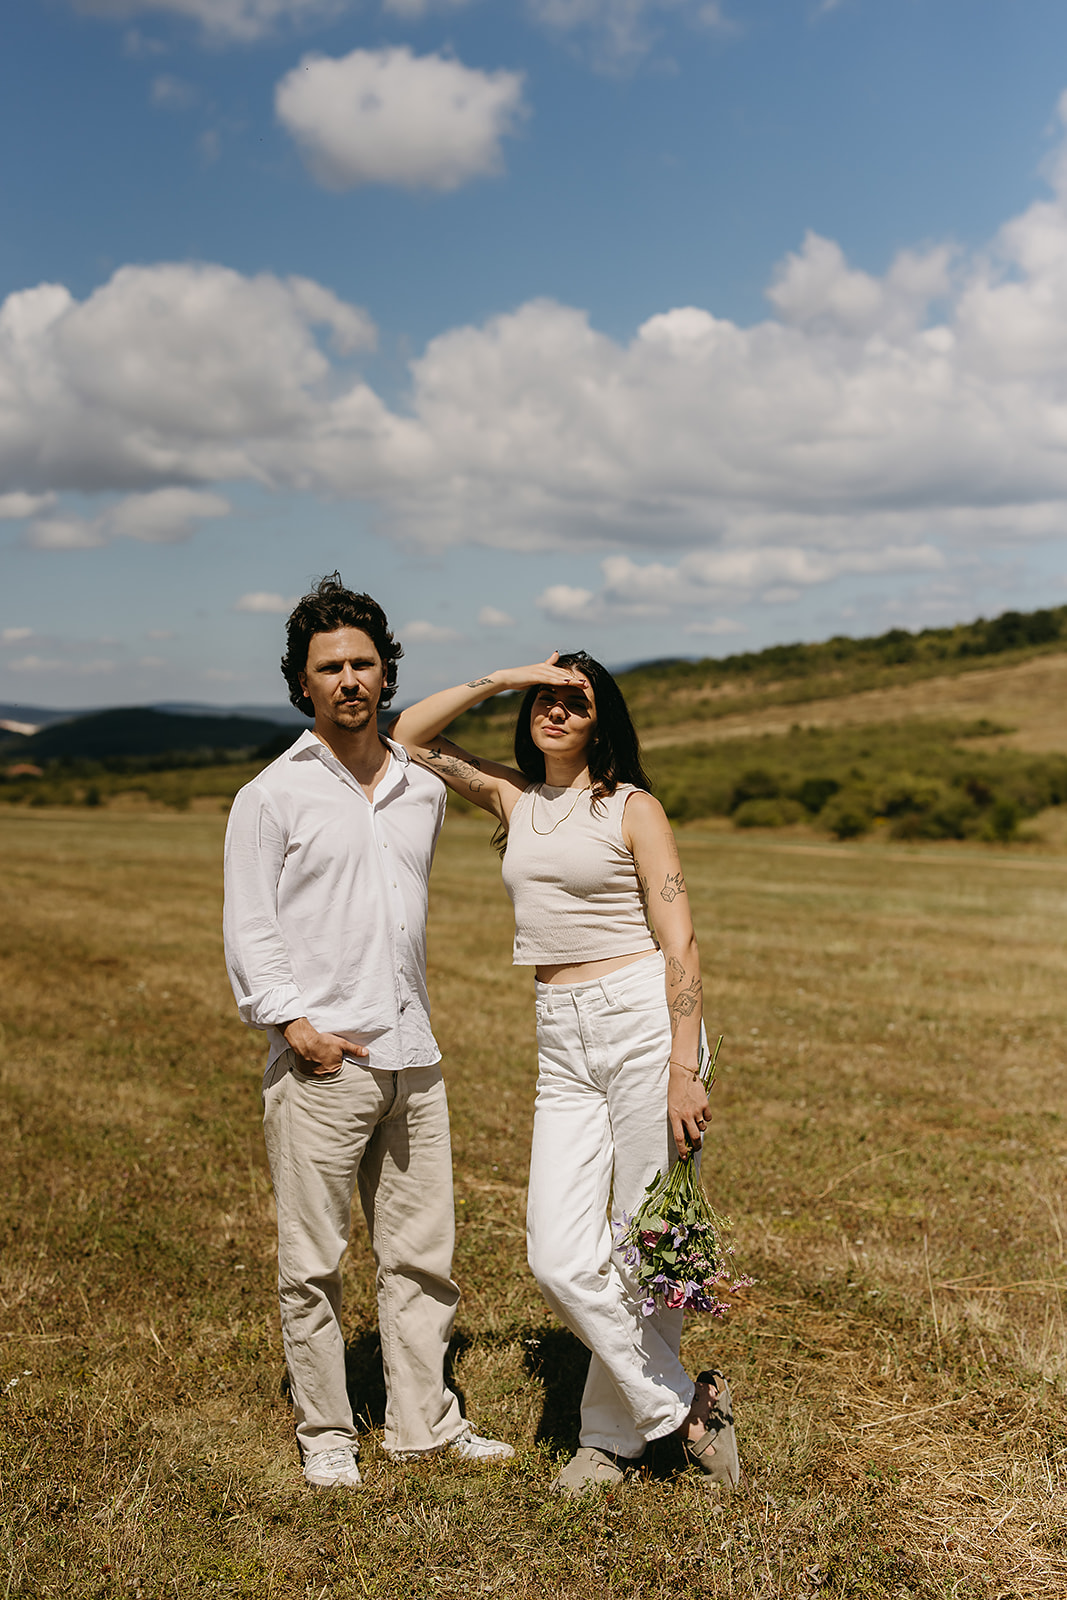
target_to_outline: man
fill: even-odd
[[[442,1373],[459,1294],[450,1277],[454,1224],[449,1124],[438,1049],[430,1028],[424,963],[428,878],[444,809],[444,787],[378,735],[376,713],[393,698],[400,651],[381,609],[369,596],[347,591],[336,572],[300,601],[290,617],[283,668],[293,703],[315,722],[293,746],[239,792],[232,809],[226,838],[224,931],[229,972],[243,1020],[269,1034],[270,1050],[264,1085],[264,1127],[278,1216],[281,1323],[304,1475],[310,1485],[359,1487],[358,1442],[346,1389],[340,1270],[357,1182],[377,1265],[377,1296],[387,1398],[384,1447],[399,1459],[447,1450],[465,1461],[500,1461],[514,1454],[509,1445],[480,1438],[465,1421]]]

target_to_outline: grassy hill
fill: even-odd
[[[8,758],[38,763],[79,760],[101,761],[113,757],[150,757],[193,752],[252,751],[279,736],[278,724],[257,718],[231,716],[227,717],[173,714],[142,707],[112,709],[55,723],[28,737],[21,736],[0,745],[0,753]]]
[[[712,661],[649,663],[618,676],[634,714],[657,793],[675,821],[727,816],[740,828],[811,825],[844,839],[883,829],[892,837],[1014,839],[1023,823],[1067,798],[1067,607],[913,634],[897,629],[875,638],[778,647]],[[516,698],[502,697],[456,721],[451,736],[481,754],[509,760]]]
[[[677,822],[728,817],[737,827],[814,827],[843,839],[881,830],[896,838],[976,838],[1008,842],[1034,816],[1067,802],[1067,607],[911,634],[898,629],[874,638],[777,647],[718,660],[653,662],[619,674],[637,722],[657,792]],[[3,783],[0,798],[37,804],[115,804],[217,809],[296,733],[254,719],[178,717],[145,710],[104,713],[68,722],[17,742],[19,759],[45,763],[45,776]],[[497,697],[456,722],[451,735],[482,755],[509,760],[517,699]],[[212,749],[225,755],[211,764]]]
[[[989,715],[983,702],[985,684],[969,696],[966,687],[975,674],[1004,673],[1025,663],[1045,664],[1067,689],[1067,606],[1027,613],[1008,612],[995,619],[913,633],[898,628],[871,638],[836,637],[822,643],[785,645],[719,658],[645,663],[617,675],[646,748],[717,736],[716,723],[726,732],[783,731],[802,718],[793,708],[818,707],[818,721],[830,720],[829,704],[869,696],[871,721],[913,715],[946,715],[939,705],[946,695],[967,706],[966,716]],[[498,697],[456,721],[452,737],[499,759],[509,754],[515,710],[511,697]],[[877,697],[913,695],[916,712],[906,705],[880,706]],[[934,681],[939,689],[924,698],[921,687]]]

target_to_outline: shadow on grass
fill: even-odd
[[[544,1326],[531,1329],[523,1341],[525,1349],[524,1364],[529,1375],[542,1386],[544,1398],[543,1410],[535,1442],[548,1444],[553,1451],[572,1453],[577,1447],[580,1429],[580,1406],[589,1363],[589,1352],[577,1338],[565,1329]],[[671,1436],[648,1445],[641,1460],[642,1472],[656,1479],[668,1478],[687,1467],[684,1452],[678,1437]]]
[[[527,1328],[522,1337],[525,1371],[542,1388],[543,1408],[535,1439],[557,1453],[570,1454],[577,1448],[580,1429],[580,1407],[590,1356],[585,1346],[566,1329],[544,1325]],[[375,1328],[351,1335],[346,1344],[346,1387],[359,1431],[384,1427],[386,1396],[380,1336]],[[641,1461],[643,1473],[659,1480],[685,1469],[686,1461],[680,1442],[673,1436],[649,1444]],[[461,1412],[466,1415],[465,1395],[455,1380],[455,1364],[474,1344],[484,1342],[459,1333],[452,1340],[445,1360],[445,1382],[458,1395]],[[291,1402],[288,1374],[282,1373],[281,1392]],[[513,1332],[500,1342],[511,1342]]]
[[[544,1398],[542,1415],[536,1434],[536,1442],[549,1444],[553,1450],[573,1452],[577,1445],[580,1422],[580,1403],[589,1363],[589,1353],[585,1346],[566,1329],[542,1326],[530,1329],[524,1340],[524,1365],[529,1375],[541,1386]]]
[[[346,1388],[358,1431],[384,1427],[387,1400],[380,1335],[376,1329],[369,1329],[348,1338],[345,1348],[345,1366]],[[466,1415],[465,1394],[455,1380],[454,1367],[456,1361],[472,1343],[464,1334],[453,1337],[445,1358],[444,1375],[446,1385],[456,1393],[462,1415]],[[283,1371],[279,1390],[288,1403],[292,1405],[292,1394],[288,1371]]]

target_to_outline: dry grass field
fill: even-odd
[[[692,1367],[715,1360],[731,1374],[741,1427],[744,1482],[732,1495],[709,1493],[665,1447],[624,1489],[577,1507],[545,1499],[555,1455],[573,1445],[582,1354],[546,1313],[524,1267],[522,1217],[534,1063],[528,975],[509,968],[510,917],[482,822],[451,819],[435,870],[430,979],[453,1105],[462,1300],[453,1370],[472,1417],[519,1445],[516,1463],[489,1472],[438,1462],[395,1468],[379,1452],[382,1392],[368,1253],[357,1233],[347,1284],[351,1376],[366,1431],[364,1492],[305,1493],[296,1466],[274,1302],[272,1209],[258,1125],[259,1041],[238,1026],[222,970],[219,938],[221,815],[11,808],[1,816],[3,1022],[0,1111],[0,1596],[283,1596],[290,1600],[698,1595],[725,1600],[1058,1596],[1067,1592],[1067,1189],[1064,992],[1067,858],[1015,848],[834,844],[695,825],[681,838],[707,976],[708,1024],[727,1035],[704,1178],[718,1205],[735,1218],[739,1258],[760,1281],[724,1329],[693,1318],[685,1342]]]

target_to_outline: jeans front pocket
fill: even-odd
[[[666,993],[664,968],[662,962],[638,973],[624,968],[621,974],[613,974],[605,983],[613,1012],[642,1013],[666,1010]]]
[[[337,1069],[326,1073],[316,1072],[305,1067],[303,1059],[293,1052],[290,1067],[294,1079],[302,1083],[318,1083],[333,1082],[342,1076],[346,1062],[343,1058]]]

